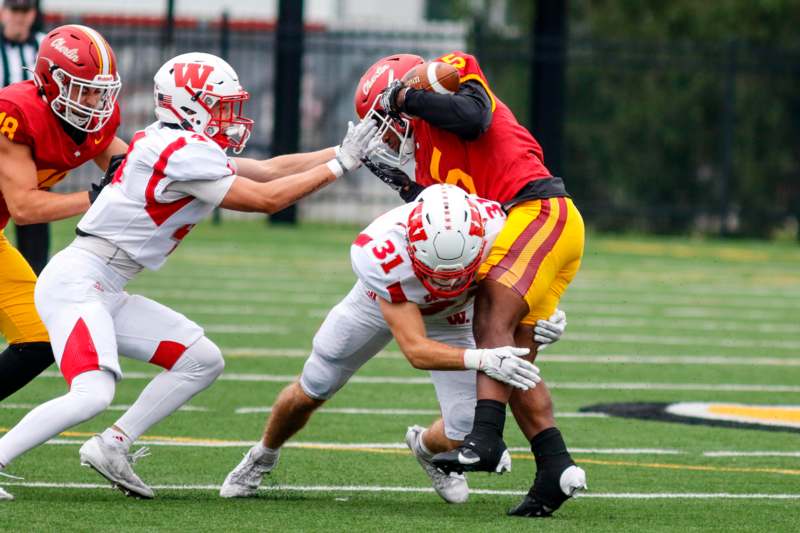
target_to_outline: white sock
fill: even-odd
[[[435,455],[425,446],[423,438],[428,429],[426,429],[420,433],[420,437],[418,441],[419,451],[420,449],[421,454],[424,459],[429,460]]]
[[[225,365],[219,348],[207,338],[203,337],[188,347],[172,368],[157,375],[145,388],[135,402],[114,425],[122,429],[133,443],[147,430],[186,403],[194,396],[212,384],[222,372]]]
[[[109,427],[101,433],[101,438],[110,445],[115,447],[120,448],[126,452],[129,450],[132,443],[131,439],[124,433],[113,428],[114,427]]]
[[[6,466],[18,456],[39,445],[69,428],[92,418],[107,408],[113,399],[115,388],[115,378],[112,373],[104,370],[84,372],[74,378],[68,393],[38,406],[31,411],[0,440],[0,463]]]

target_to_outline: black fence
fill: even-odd
[[[800,217],[800,61],[800,51],[752,48],[736,42],[714,46],[686,43],[642,43],[572,39],[564,53],[533,58],[527,37],[498,38],[468,29],[429,33],[334,31],[307,26],[301,101],[301,148],[309,150],[338,143],[347,121],[354,119],[352,100],[355,86],[362,73],[375,59],[401,50],[432,58],[456,49],[465,49],[477,55],[494,91],[527,125],[531,61],[567,60],[566,120],[563,173],[570,191],[591,224],[599,229],[668,232],[703,232],[767,236],[779,230],[790,231]],[[123,79],[123,138],[152,121],[152,76],[164,60],[176,54],[195,50],[221,54],[235,67],[248,91],[253,95],[248,111],[257,123],[247,154],[256,158],[269,156],[273,122],[274,61],[274,27],[267,24],[215,21],[178,21],[170,36],[160,24],[102,20],[83,20],[103,33],[116,51]],[[365,173],[359,173],[301,203],[301,217],[339,221],[364,221],[398,201],[389,190]],[[67,186],[80,187],[91,173],[80,172]]]

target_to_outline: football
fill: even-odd
[[[426,62],[413,68],[405,74],[402,80],[406,85],[415,89],[420,89],[434,92],[442,94],[450,94],[455,93],[458,89],[460,84],[458,72],[456,68],[449,64],[441,62]]]

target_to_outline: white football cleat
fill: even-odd
[[[469,494],[469,489],[465,476],[462,474],[452,473],[448,475],[436,468],[425,455],[421,449],[420,444],[421,436],[425,428],[417,425],[408,428],[405,438],[406,443],[427,475],[428,475],[436,492],[442,499],[448,503],[458,504],[467,502]]]
[[[227,498],[252,497],[256,495],[264,475],[272,471],[277,464],[280,454],[280,450],[274,453],[267,453],[260,443],[252,447],[237,466],[228,475],[224,481],[219,493],[220,497]]]
[[[121,449],[106,443],[100,435],[95,435],[82,445],[79,451],[81,465],[90,467],[112,483],[113,487],[117,488],[128,496],[150,499],[154,497],[154,491],[148,486],[136,475],[131,466],[139,458],[148,455],[147,448],[141,448],[133,454],[129,454]]]
[[[6,491],[1,487],[0,488],[0,500],[14,500],[14,496]]]

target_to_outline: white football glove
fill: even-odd
[[[376,136],[378,128],[377,123],[371,118],[354,125],[352,121],[348,123],[348,128],[342,143],[337,147],[335,159],[328,162],[328,166],[337,177],[345,173],[360,167],[364,158],[368,158],[381,144],[381,139]]]
[[[529,354],[529,349],[507,346],[498,348],[482,349],[466,349],[464,355],[464,368],[482,371],[490,377],[524,391],[535,387],[541,380],[538,367],[520,357]]]
[[[567,325],[566,315],[564,311],[557,309],[547,320],[541,319],[537,321],[534,330],[534,341],[539,343],[538,351],[544,349],[549,345],[559,340],[563,334]]]

